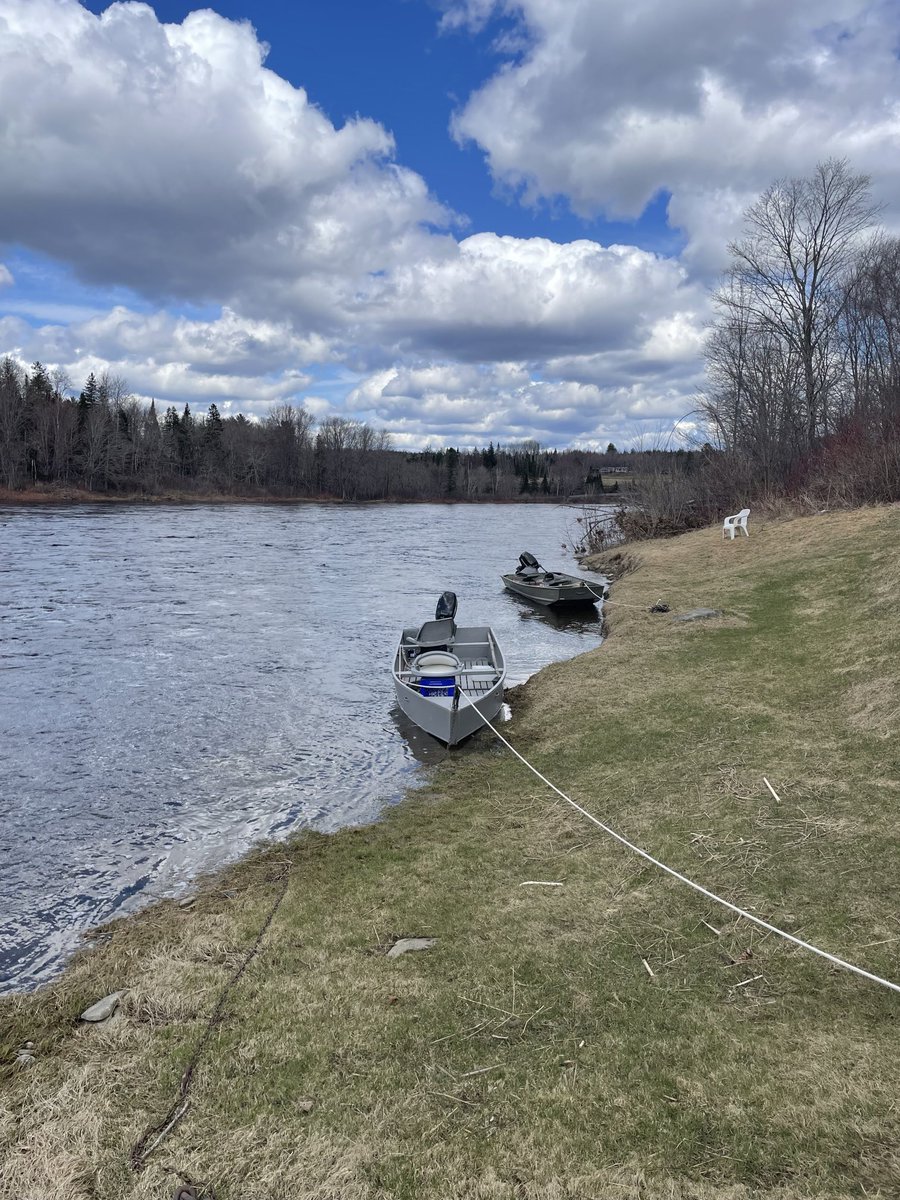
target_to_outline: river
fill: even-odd
[[[400,627],[428,619],[442,590],[458,593],[460,623],[491,623],[507,657],[510,687],[545,665],[598,645],[601,625],[595,612],[557,618],[505,593],[498,577],[528,548],[552,569],[577,571],[569,549],[577,533],[577,509],[527,504],[352,506],[296,505],[0,507],[0,992],[30,988],[53,976],[86,929],[156,898],[182,893],[196,874],[234,858],[256,842],[308,827],[326,831],[374,820],[447,751],[405,723],[394,702],[389,667]]]

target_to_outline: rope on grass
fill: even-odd
[[[770,932],[845,969],[900,994],[900,985],[859,967],[769,923],[716,894],[659,860],[605,824],[568,796],[537,769],[511,744],[477,708],[476,704],[461,687],[459,692],[476,711],[483,724],[506,746],[521,763],[569,805],[607,834],[640,857],[709,899]]]
[[[587,589],[596,599],[601,601],[604,605],[613,604],[620,607],[624,607],[643,612],[647,611],[652,612],[666,612],[670,611],[669,606],[658,599],[655,605],[648,609],[641,605],[636,605],[609,598],[607,594],[598,594],[587,581],[581,580]]]
[[[255,939],[248,949],[239,965],[222,988],[212,1013],[181,1077],[178,1095],[163,1119],[147,1129],[133,1146],[129,1155],[129,1162],[134,1173],[141,1171],[150,1155],[165,1139],[183,1117],[190,1104],[190,1092],[196,1066],[214,1031],[224,1018],[224,1005],[230,993],[260,949],[263,939],[286,895],[290,879],[290,865],[276,879],[281,880],[282,885]]]

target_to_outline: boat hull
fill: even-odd
[[[448,687],[431,687],[427,678],[418,677],[410,668],[409,630],[405,632],[395,657],[393,673],[395,693],[400,710],[419,728],[449,746],[457,745],[500,715],[504,697],[505,665],[503,656],[490,628],[459,629],[453,649],[462,661],[461,669],[453,675]]]
[[[554,606],[595,604],[603,598],[602,584],[594,587],[575,577],[560,575],[553,577],[560,582],[549,583],[537,582],[532,583],[514,574],[500,576],[506,588],[511,592],[535,603],[549,607]]]

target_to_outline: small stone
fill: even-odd
[[[28,1040],[23,1043],[23,1049],[29,1051],[33,1049],[34,1045],[33,1041]]]
[[[236,889],[223,889],[222,894],[224,896],[227,898],[234,898],[237,894]]]
[[[113,1015],[119,1004],[122,993],[114,992],[94,1003],[83,1012],[80,1019],[87,1022],[100,1022],[106,1020]]]
[[[723,615],[721,611],[707,608],[696,608],[674,617],[673,620],[680,622],[690,622],[719,617]]]
[[[314,1108],[314,1100],[310,1099],[302,1099],[297,1102],[297,1106],[301,1112],[308,1113]]]
[[[35,1055],[29,1050],[23,1049],[18,1052],[16,1059],[17,1064],[21,1066],[29,1066],[36,1061]]]
[[[397,941],[387,953],[387,958],[395,958],[410,951],[428,950],[436,944],[438,939],[434,938],[423,938],[404,938]]]
[[[178,901],[178,906],[183,909],[186,909],[190,907],[195,903],[197,898],[194,895],[189,897],[186,897]]]

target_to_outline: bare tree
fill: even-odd
[[[734,260],[728,285],[732,295],[720,297],[720,302],[732,310],[735,291],[739,293],[743,320],[750,336],[778,340],[799,365],[802,389],[796,404],[797,429],[802,430],[804,449],[833,427],[832,395],[840,376],[840,358],[835,349],[834,336],[841,313],[844,281],[859,249],[861,235],[872,226],[879,208],[871,202],[868,175],[853,174],[845,160],[831,159],[817,166],[810,177],[778,180],[745,213],[745,236],[729,247]]]

